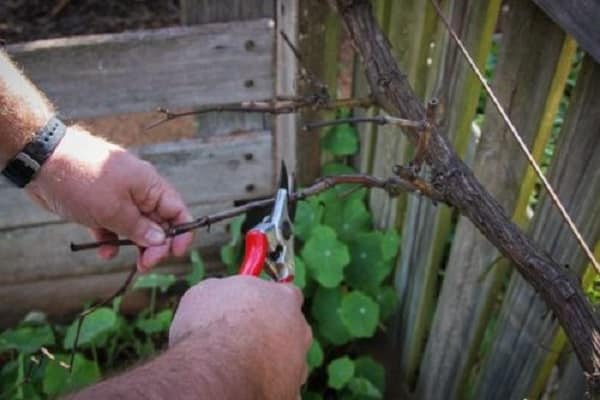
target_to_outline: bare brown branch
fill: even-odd
[[[344,184],[356,184],[364,187],[383,189],[393,197],[403,192],[415,192],[423,194],[435,201],[443,201],[442,195],[426,182],[414,176],[409,179],[399,176],[383,179],[361,174],[329,176],[318,179],[313,185],[290,194],[290,201],[295,202],[320,193],[337,185]],[[216,223],[245,213],[253,209],[267,206],[274,203],[275,198],[268,198],[247,203],[241,206],[222,211],[215,214],[200,217],[191,222],[174,226],[165,231],[168,238],[204,227],[209,227]],[[71,243],[70,248],[73,252],[98,248],[103,245],[120,246],[130,246],[136,244],[129,239],[118,239],[77,244]],[[117,293],[121,294],[128,285],[127,281]],[[112,300],[106,300],[98,306],[104,305]]]
[[[472,172],[455,153],[447,139],[434,126],[426,151],[426,159],[431,171],[431,184],[442,196],[445,202],[455,207],[464,215],[509,259],[514,263],[521,274],[539,293],[554,313],[566,333],[585,372],[592,397],[600,396],[600,326],[577,280],[555,261],[538,245],[534,243],[513,223],[499,204],[475,177]],[[416,121],[424,119],[427,112],[408,83],[406,76],[399,68],[391,52],[389,43],[374,18],[369,0],[334,0],[339,12],[354,44],[362,59],[369,85],[376,100],[389,114]],[[418,144],[421,132],[414,130],[406,133]]]
[[[305,108],[311,108],[327,110],[333,110],[344,107],[349,108],[359,107],[362,108],[368,108],[373,105],[373,101],[370,97],[329,100],[318,95],[303,96],[296,96],[292,97],[286,96],[280,96],[274,99],[261,101],[249,101],[231,105],[226,105],[209,107],[205,107],[195,110],[183,112],[173,112],[164,108],[160,108],[156,111],[162,114],[161,118],[149,124],[145,129],[151,129],[169,121],[186,116],[199,115],[214,112],[230,112],[253,113],[271,114],[275,115],[295,113]]]

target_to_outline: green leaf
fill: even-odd
[[[46,394],[52,397],[64,393],[86,386],[99,380],[101,376],[100,369],[96,363],[87,359],[82,355],[77,353],[74,358],[73,368],[71,372],[59,364],[59,362],[70,362],[70,355],[62,354],[56,355],[56,362],[49,362],[46,369],[43,381],[43,389]]]
[[[362,199],[357,197],[352,197],[342,202],[339,207],[326,207],[323,220],[326,225],[330,226],[337,232],[340,239],[346,242],[350,242],[359,235],[371,229],[372,225],[371,219],[371,215]]]
[[[302,394],[302,400],[323,400],[323,396],[321,394],[313,392],[306,392]]]
[[[41,326],[24,326],[13,329],[8,329],[0,334],[0,353],[9,350],[14,349],[21,353],[28,354],[36,352],[43,346],[55,345],[55,337],[53,332],[49,325],[43,325]]]
[[[357,153],[359,145],[358,134],[355,128],[349,124],[345,123],[331,127],[326,133],[321,140],[323,149],[326,150],[332,154],[339,156],[352,155]]]
[[[198,251],[193,249],[190,253],[190,258],[192,270],[185,278],[186,282],[191,286],[193,286],[199,282],[204,278],[205,274],[205,266],[203,261]]]
[[[319,226],[314,228],[309,239],[304,246],[301,252],[301,255],[306,264],[307,269],[310,271],[312,277],[323,286],[330,288],[337,286],[342,281],[344,268],[351,261],[347,247],[337,239],[335,232],[332,228],[324,226]]]
[[[361,338],[365,338],[373,336],[376,330],[379,320],[379,305],[368,296],[359,291],[354,291],[343,296],[341,304],[340,316],[343,323],[353,337]]]
[[[389,275],[393,268],[391,261],[385,261],[384,246],[384,235],[380,232],[370,232],[355,236],[356,240],[352,242],[350,247],[351,251],[351,261],[345,272],[345,278],[349,284],[356,288],[369,292],[378,287]]]
[[[102,335],[118,329],[117,315],[112,309],[103,307],[96,310],[85,317],[81,327],[78,344],[78,346],[85,346],[90,344],[99,339]],[[63,344],[65,349],[72,349],[77,332],[78,320],[77,318],[68,328]]]
[[[228,227],[231,236],[230,241],[227,245],[222,246],[220,250],[220,255],[221,261],[226,265],[228,273],[233,274],[237,272],[241,259],[242,243],[241,238],[242,240],[241,228],[246,217],[245,215],[241,215],[232,219]]]
[[[382,247],[383,253],[383,257],[384,261],[391,261],[395,259],[398,253],[400,244],[400,237],[395,230],[390,230],[383,234]]]
[[[317,197],[312,197],[305,201],[300,201],[297,205],[294,226],[294,235],[305,242],[309,237],[311,232],[314,227],[320,225],[323,213],[323,204],[319,204]]]
[[[295,255],[294,272],[294,284],[300,288],[300,289],[304,289],[306,285],[306,267],[304,261],[299,257]]]
[[[380,308],[380,317],[382,321],[387,320],[394,312],[396,308],[397,302],[396,292],[393,287],[389,286],[385,286],[377,289],[374,293],[374,297]]]
[[[340,184],[325,192],[320,195],[320,201],[325,204],[329,204],[336,201],[347,200],[351,198],[357,198],[364,199],[368,189],[356,184]],[[358,172],[353,168],[345,164],[333,162],[327,164],[322,167],[321,174],[323,176],[332,176],[348,174],[355,174]]]
[[[135,326],[148,335],[160,332],[164,332],[168,331],[173,315],[173,311],[170,309],[166,309],[156,314],[153,318],[141,318],[135,321]]]
[[[133,285],[133,289],[159,289],[163,293],[167,291],[171,285],[175,283],[176,279],[173,274],[167,274],[152,273],[140,276]]]
[[[322,365],[324,358],[324,354],[321,346],[319,342],[316,338],[313,338],[311,345],[307,353],[307,362],[309,370],[320,367]]]
[[[327,368],[328,380],[328,386],[335,389],[339,390],[343,388],[351,379],[354,375],[355,366],[353,361],[347,356],[343,356],[334,360],[330,362]]]
[[[364,356],[355,360],[355,376],[367,379],[371,383],[382,393],[385,391],[385,370],[383,366],[368,356]]]
[[[340,288],[328,289],[319,286],[315,293],[312,304],[311,313],[317,322],[317,331],[318,335],[335,345],[341,345],[347,343],[350,339],[350,334],[340,318],[339,310],[341,306],[342,293]]]
[[[382,392],[372,383],[368,379],[360,377],[354,377],[349,381],[347,386],[354,395],[370,399],[382,399],[383,397]]]

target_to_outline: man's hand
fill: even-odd
[[[182,299],[171,326],[169,349],[157,358],[128,372],[99,383],[76,394],[72,398],[92,400],[114,398],[125,398],[130,400],[175,398],[179,399],[260,400],[297,400],[300,392],[300,387],[306,378],[306,353],[313,337],[301,311],[302,297],[300,290],[291,285],[264,281],[254,277],[237,276],[223,279],[207,279],[189,290]]]
[[[263,281],[254,277],[237,276],[224,279],[209,279],[192,288],[183,296],[171,327],[169,341],[171,346],[177,346],[179,342],[200,341],[206,340],[207,332],[221,336],[220,345],[224,347],[222,351],[233,355],[235,359],[229,361],[244,369],[252,388],[259,388],[259,399],[297,399],[300,387],[307,377],[306,354],[312,340],[312,333],[301,312],[302,294],[294,285]],[[213,368],[214,376],[227,377],[237,367],[226,362],[219,362]]]
[[[137,263],[138,269],[144,272],[171,254],[182,256],[191,243],[192,233],[180,235],[174,238],[165,238],[164,227],[191,221],[191,216],[179,195],[167,182],[163,180],[149,163],[140,160],[120,147],[93,136],[78,127],[70,127],[62,141],[40,170],[38,175],[27,187],[28,193],[45,208],[67,219],[88,226],[96,240],[115,239],[119,236],[128,237],[141,248]],[[99,256],[106,259],[114,257],[118,252],[118,246],[101,246],[98,251]]]

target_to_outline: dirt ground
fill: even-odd
[[[118,0],[1,0],[0,5],[0,39],[6,44],[77,35],[122,32],[128,30],[153,29],[179,24],[179,5],[177,0],[134,0],[130,1]],[[159,113],[139,113],[75,121],[90,129],[93,133],[125,146],[132,146],[176,140],[195,136],[194,117],[189,117],[173,121],[150,130],[144,128],[159,117]]]
[[[84,34],[121,32],[127,30],[134,30],[165,27],[179,24],[179,0],[21,0],[1,0],[0,5],[0,37],[8,44],[32,40]]]

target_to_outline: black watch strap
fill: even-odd
[[[52,154],[65,134],[66,130],[66,126],[57,117],[52,117],[48,122],[23,149],[12,159],[1,173],[17,186],[21,188],[25,187],[34,177],[43,164]]]

